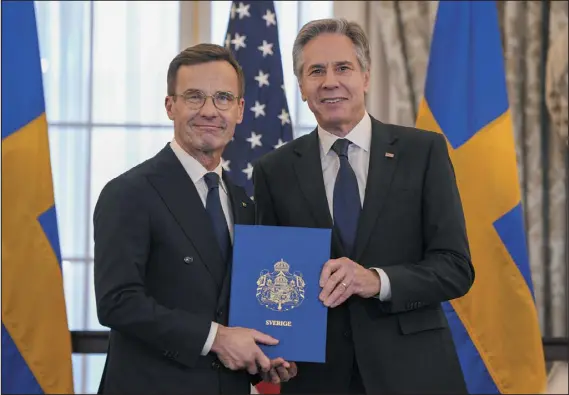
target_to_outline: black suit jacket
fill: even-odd
[[[354,360],[356,360],[368,393],[466,393],[465,384],[447,321],[440,302],[460,297],[468,291],[474,280],[461,202],[444,138],[438,134],[405,127],[384,124],[372,118],[372,132],[369,169],[363,209],[360,219],[354,255],[349,257],[366,268],[381,267],[390,279],[392,295],[390,302],[352,297],[340,307],[329,309],[327,336],[327,364],[298,364],[298,376],[282,387],[282,393],[347,393]],[[323,228],[334,228],[324,188],[318,133],[316,129],[310,134],[299,138],[260,159],[254,169],[255,202],[258,224]],[[335,258],[345,256],[337,234],[334,229],[331,256]]]
[[[98,316],[101,324],[111,329],[108,356],[99,391],[105,393],[160,394],[191,394],[250,393],[250,377],[245,371],[233,372],[225,369],[213,353],[206,356],[200,355],[209,332],[212,320],[227,325],[230,278],[230,265],[223,262],[208,215],[193,183],[168,144],[157,155],[109,182],[102,190],[94,212],[94,231],[95,247],[94,280]],[[228,188],[235,224],[254,224],[254,206],[243,189],[232,184],[224,173],[224,180]]]

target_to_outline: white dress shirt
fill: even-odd
[[[361,204],[363,208],[369,165],[372,127],[370,115],[366,112],[362,120],[344,137],[353,143],[349,145],[348,152],[348,160],[354,171],[357,180]],[[330,133],[318,126],[318,134],[320,142],[321,155],[321,162],[323,174],[325,190],[332,219],[333,217],[333,194],[336,177],[340,167],[340,161],[338,156],[331,148],[334,143],[339,137]],[[380,292],[378,296],[381,301],[389,301],[391,297],[390,281],[387,275],[382,269],[373,267],[380,275],[381,285]]]
[[[208,192],[209,190],[203,176],[210,172],[197,161],[197,160],[182,149],[175,139],[170,144],[170,145],[175,154],[190,177],[195,186],[205,208]],[[220,179],[220,198],[223,211],[228,225],[231,241],[233,244],[233,219],[228,192],[222,177],[222,167],[221,162],[213,171],[219,175]],[[217,332],[218,326],[217,322],[211,322],[210,331],[200,355],[206,355],[209,353]]]

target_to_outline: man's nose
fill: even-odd
[[[333,88],[338,87],[338,80],[333,70],[329,70],[326,74],[323,83],[323,87],[326,88]]]
[[[218,115],[218,111],[214,104],[213,99],[212,97],[206,97],[205,100],[204,104],[201,109],[200,112],[201,115],[209,118],[214,117]]]

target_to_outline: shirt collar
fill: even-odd
[[[360,121],[345,137],[355,145],[369,153],[371,142],[371,132],[372,126],[370,117],[366,111],[363,118]],[[328,154],[332,146],[339,137],[325,130],[318,124],[318,134],[324,155]]]
[[[170,144],[171,147],[175,154],[178,158],[194,184],[196,184],[203,179],[204,175],[210,172],[198,161],[194,157],[190,155],[179,145],[175,139],[173,139]],[[212,171],[219,175],[220,179],[220,183],[223,189],[227,192],[223,179],[222,174],[222,165],[221,160],[218,166]]]

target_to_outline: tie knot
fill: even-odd
[[[348,159],[348,148],[351,143],[349,140],[345,139],[337,139],[332,146],[332,150],[336,152],[338,156],[344,156]]]
[[[220,179],[218,174],[214,172],[209,172],[204,175],[204,179],[209,189],[211,190],[211,189],[219,187],[219,185]]]

